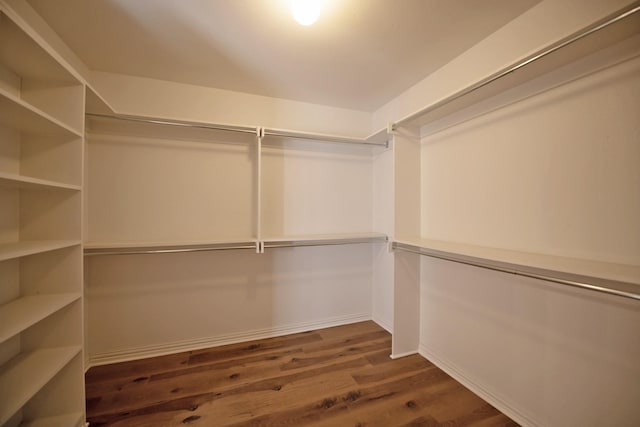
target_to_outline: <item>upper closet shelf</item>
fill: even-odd
[[[10,93],[0,88],[0,125],[29,134],[48,136],[81,137],[81,133],[66,124]]]
[[[27,28],[22,28],[9,16],[9,12],[0,11],[0,78],[0,86],[4,97],[10,97],[15,102],[21,100],[23,106],[32,106],[33,111],[47,118],[52,117],[62,126],[81,134],[82,126],[83,97],[81,95],[83,88],[82,82],[64,65],[56,60],[54,55],[32,37],[32,31]]]
[[[20,175],[2,172],[0,172],[0,187],[9,188],[16,188],[28,190],[69,190],[78,191],[82,188],[80,186],[62,183],[55,181],[46,180]]]
[[[86,86],[86,93],[85,110],[87,114],[111,115],[115,114],[114,110],[108,102],[95,90],[91,84],[87,83]]]
[[[263,128],[263,136],[267,138],[269,137],[299,139],[333,143],[353,144],[388,147],[388,142],[386,139],[382,140],[377,133],[365,138],[357,138],[334,135],[305,132],[303,132],[279,129]]]
[[[0,243],[0,261],[3,261],[37,254],[79,245],[81,241],[71,240],[43,240],[39,241],[26,241],[7,243]]]
[[[631,37],[640,33],[640,2],[635,1],[632,5],[601,20],[580,31],[569,36],[485,78],[407,116],[391,125],[391,129],[396,129],[405,125],[421,127],[439,120],[532,80],[543,75]]]
[[[158,126],[175,128],[172,136],[178,137],[195,137],[206,141],[206,134],[201,131],[217,131],[250,134],[256,137],[298,139],[316,141],[326,143],[353,144],[368,146],[377,146],[388,147],[386,130],[377,132],[366,138],[357,138],[334,135],[257,127],[174,120],[148,117],[103,113],[87,113],[86,115],[89,119],[89,132],[106,130],[107,126],[99,124],[108,120],[122,123],[122,130],[136,131],[133,126],[139,125],[137,131],[141,130],[141,126]],[[103,100],[94,94],[92,103],[99,105],[95,108],[104,110],[109,108]],[[107,129],[113,129],[112,125]]]
[[[408,241],[394,241],[391,246],[394,249],[493,270],[601,292],[633,299],[640,300],[640,266],[619,264],[508,250],[424,239],[419,239]]]

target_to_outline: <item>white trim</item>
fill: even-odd
[[[537,422],[529,416],[524,414],[513,405],[508,399],[503,396],[499,396],[494,392],[489,390],[476,380],[469,377],[463,370],[439,357],[421,343],[419,349],[419,354],[434,364],[467,388],[487,402],[519,424],[524,427],[536,427],[544,424],[540,422]]]
[[[128,361],[160,356],[237,343],[280,336],[360,322],[372,320],[370,313],[357,314],[341,316],[315,321],[258,329],[249,331],[197,339],[177,341],[166,343],[119,350],[90,355],[87,369],[96,366]]]
[[[417,354],[419,354],[419,351],[415,350],[416,351],[410,351],[397,354],[392,354],[390,355],[391,359],[398,359],[409,356]]]
[[[374,314],[372,319],[376,324],[384,329],[391,334],[393,334],[393,329],[388,322],[380,318]]]

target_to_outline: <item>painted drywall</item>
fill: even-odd
[[[87,195],[86,200],[87,226],[86,243],[122,243],[184,242],[210,241],[236,239],[249,240],[255,236],[254,201],[255,189],[254,142],[251,136],[239,138],[234,135],[212,135],[221,142],[179,140],[166,138],[99,134],[90,134],[87,140]]]
[[[261,186],[262,193],[261,230],[263,238],[315,234],[332,234],[368,232],[372,231],[372,197],[373,159],[370,147],[358,145],[344,145],[295,140],[276,140],[265,138],[262,145]]]
[[[211,88],[151,79],[100,72],[91,72],[91,81],[98,91],[113,107],[117,113],[216,123],[257,126],[358,137],[367,137],[371,132],[371,114],[367,112],[332,107]]]
[[[260,255],[248,250],[198,253],[91,257],[88,262],[89,338],[88,349],[93,362],[104,362],[235,342],[363,320],[371,318],[371,248],[366,245],[271,249]]]
[[[371,147],[303,141],[264,141],[260,158],[262,174],[257,180],[258,147],[254,136],[222,132],[181,132],[161,127],[92,119],[87,140],[88,244],[171,244],[257,238],[257,185],[262,191],[261,226],[263,238],[279,238],[292,235],[367,232],[372,230],[373,168],[374,158]],[[89,257],[87,262],[88,346],[91,363],[101,363],[228,343],[371,319],[373,255],[370,244],[268,250],[263,255],[251,250],[236,250],[223,252]]]
[[[640,358],[640,308],[637,302],[545,282],[445,261],[422,257],[420,352],[518,422],[526,426],[636,426],[640,424],[640,387],[640,368],[637,362]]]
[[[617,65],[424,138],[422,142],[422,237],[431,239],[622,264],[640,265],[640,154],[638,114],[640,110],[640,56]]]

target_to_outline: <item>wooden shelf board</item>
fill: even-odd
[[[77,191],[82,190],[80,186],[53,181],[16,174],[0,172],[0,186],[7,188],[15,188],[29,190],[40,190],[44,189],[59,190],[68,190]]]
[[[0,399],[0,425],[7,421],[62,369],[81,351],[80,346],[66,347],[41,349],[19,355],[3,366],[0,371],[0,390],[9,390],[11,393],[4,393],[3,399]]]
[[[18,97],[0,88],[0,124],[10,128],[19,130],[26,133],[41,135],[59,135],[67,137],[83,137],[82,133],[76,130],[64,123]]]
[[[55,416],[45,417],[27,421],[23,421],[20,425],[20,427],[73,427],[78,426],[82,424],[84,420],[84,414],[79,412],[77,413],[64,414]]]
[[[12,259],[65,248],[75,246],[80,244],[80,241],[76,240],[43,240],[41,241],[25,241],[6,243],[0,243],[0,261]]]
[[[0,307],[0,319],[2,319],[2,323],[0,323],[0,343],[19,333],[75,301],[80,299],[80,293],[65,293],[63,294],[35,295],[22,297]]]

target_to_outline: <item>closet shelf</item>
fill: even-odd
[[[314,133],[279,129],[263,128],[263,133],[264,137],[290,138],[295,139],[314,140],[314,141],[334,143],[353,144],[373,146],[379,146],[388,147],[388,140],[381,140],[379,135],[375,134],[367,138],[361,138],[347,137],[335,135]]]
[[[48,180],[10,173],[0,172],[0,187],[9,188],[15,188],[27,190],[66,190],[79,191],[81,190],[81,186],[69,184]]]
[[[181,128],[184,132],[202,130],[225,131],[255,135],[256,139],[260,134],[266,139],[271,138],[287,138],[308,140],[326,143],[353,144],[359,145],[388,147],[388,138],[386,130],[382,130],[364,138],[349,137],[336,135],[267,128],[199,122],[174,120],[150,117],[104,113],[87,112],[86,117],[90,119],[115,120],[132,124],[170,126]],[[109,108],[96,94],[93,102],[97,104],[95,108],[99,111]]]
[[[0,88],[0,124],[9,128],[19,130],[26,133],[46,136],[57,135],[68,137],[83,137],[82,133],[74,129],[66,124],[20,98]]]
[[[531,253],[424,239],[413,239],[405,241],[395,241],[391,244],[393,249],[446,260],[493,270],[601,292],[633,299],[640,300],[640,266],[620,264]]]
[[[388,239],[387,235],[380,233],[349,233],[347,234],[328,234],[285,236],[264,237],[262,240],[264,248],[277,248],[290,247],[313,246],[340,245],[366,243],[386,243]]]
[[[36,350],[32,352],[21,354],[2,366],[0,373],[0,390],[10,391],[2,394],[4,399],[0,399],[0,425],[6,422],[77,355],[81,352],[81,346],[49,348]]]
[[[107,115],[115,115],[114,110],[108,102],[95,90],[91,84],[87,83],[85,87],[86,87],[86,93],[85,108],[86,114]]]
[[[0,243],[0,261],[3,261],[16,258],[47,252],[79,245],[82,243],[78,240],[35,240],[33,241],[23,241],[7,243]]]
[[[15,300],[0,307],[0,319],[2,319],[0,326],[0,343],[23,331],[52,314],[62,309],[73,302],[80,299],[80,293],[67,293],[59,294],[25,296]]]
[[[394,130],[405,125],[421,127],[436,121],[522,84],[621,41],[639,33],[640,26],[640,4],[635,3],[593,24],[586,28],[563,39],[477,82],[407,116],[391,125]]]
[[[78,412],[78,413],[63,414],[63,415],[40,418],[33,420],[27,421],[23,421],[20,425],[20,427],[75,427],[83,425],[84,417],[82,413]]]
[[[84,245],[84,256],[107,255],[153,254],[210,251],[221,250],[244,249],[251,249],[256,250],[258,241],[250,239],[246,240],[233,240],[202,242],[178,242],[150,243],[146,242],[130,243],[88,243]]]
[[[264,248],[276,248],[289,247],[339,245],[365,243],[385,243],[389,240],[386,235],[381,233],[351,233],[347,234],[320,234],[289,236],[275,236],[259,240],[238,240],[207,242],[167,243],[88,243],[84,245],[84,256],[111,255],[147,254],[172,253],[223,250],[244,249],[257,249],[261,243]]]
[[[373,133],[364,139],[370,144],[375,145],[379,145],[388,148],[390,139],[389,134],[389,129],[383,128]]]
[[[33,39],[29,33],[14,21],[12,17],[17,15],[8,9],[0,11],[0,35],[3,40],[4,49],[0,50],[0,62],[9,70],[21,78],[33,82],[37,82],[39,87],[57,87],[80,84],[80,80],[68,69],[54,58],[46,49]]]

